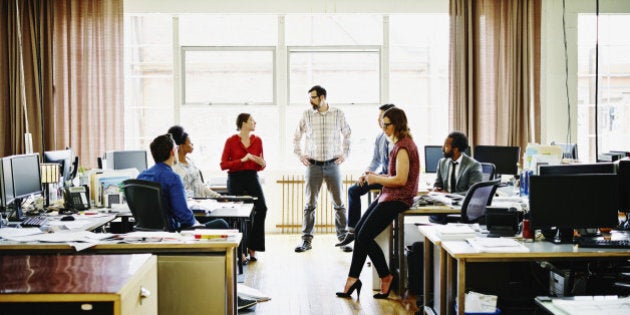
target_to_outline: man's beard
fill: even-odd
[[[450,158],[454,155],[453,154],[452,148],[449,152],[444,152],[443,155],[445,158]]]
[[[315,104],[311,102],[311,107],[312,105],[313,110],[317,110],[319,109],[319,105],[317,104]]]

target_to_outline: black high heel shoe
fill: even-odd
[[[387,299],[393,287],[397,285],[397,279],[396,275],[393,275],[392,282],[391,280],[390,285],[386,293],[378,293],[373,295],[374,298],[377,299]]]
[[[348,290],[347,292],[336,292],[337,297],[347,298],[351,297],[351,295],[354,291],[356,288],[357,292],[357,299],[359,298],[362,285],[362,283],[360,279],[357,279],[353,284]]]

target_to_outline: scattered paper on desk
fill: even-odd
[[[613,298],[599,299],[596,297],[590,297],[586,299],[553,299],[552,303],[562,310],[570,314],[580,315],[593,314],[620,315],[625,314],[630,314],[630,298]]]
[[[513,239],[507,238],[494,238],[480,237],[477,237],[466,240],[475,250],[479,252],[498,253],[507,252],[505,253],[520,252],[529,252],[529,249],[521,243]]]
[[[33,242],[56,243],[84,242],[91,243],[98,242],[99,239],[110,236],[110,234],[104,234],[100,236],[95,233],[84,231],[61,231],[54,233],[46,233],[9,238],[9,240],[19,242]]]
[[[19,237],[34,235],[43,233],[39,228],[35,227],[31,228],[4,228],[0,229],[0,237],[4,239],[11,240],[12,238]]]
[[[182,237],[186,237],[190,239],[199,240],[214,241],[227,240],[232,237],[233,237],[239,233],[239,230],[235,229],[199,229],[195,230],[187,230],[181,231]]]
[[[497,296],[493,295],[487,295],[479,293],[472,291],[465,294],[465,313],[496,313]]]
[[[175,241],[181,240],[181,235],[177,233],[163,232],[146,232],[139,231],[135,232],[132,232],[117,236],[124,242],[137,242],[141,241],[148,242]]]
[[[436,225],[436,233],[440,239],[444,241],[449,240],[464,240],[476,237],[476,233],[474,229],[468,225],[462,224],[449,224],[445,225]]]

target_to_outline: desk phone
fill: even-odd
[[[90,209],[91,205],[90,206],[89,193],[89,189],[86,185],[82,185],[84,186],[71,187],[64,189],[64,207],[68,210],[77,211]]]

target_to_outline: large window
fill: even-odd
[[[194,47],[184,46],[182,56],[184,105],[193,104],[274,104],[274,48],[238,47]]]
[[[608,14],[599,16],[599,30],[597,34],[597,17],[593,14],[580,14],[578,21],[578,144],[580,159],[587,161],[595,161],[595,141],[598,141],[598,152],[602,153],[615,150],[630,151],[630,86],[630,38],[627,34],[630,24],[630,14]],[[597,64],[599,65],[597,117],[597,128],[595,122],[595,77]],[[595,45],[598,34],[599,52],[597,59]],[[595,132],[597,129],[597,139]]]
[[[448,14],[349,14],[345,15],[305,14],[258,14],[252,15],[230,14],[179,14],[125,15],[126,100],[125,143],[126,148],[148,148],[148,142],[174,124],[185,126],[195,145],[194,159],[208,177],[225,175],[219,168],[220,156],[226,138],[236,132],[235,119],[240,112],[252,113],[257,122],[256,134],[263,138],[268,167],[265,174],[302,173],[304,168],[293,154],[292,138],[302,112],[309,108],[307,96],[310,87],[318,83],[327,89],[329,103],[343,110],[352,129],[352,144],[349,159],[341,168],[345,174],[359,174],[369,163],[375,136],[381,132],[377,124],[378,106],[385,103],[394,103],[406,111],[415,141],[421,147],[426,144],[441,144],[448,131]]]

